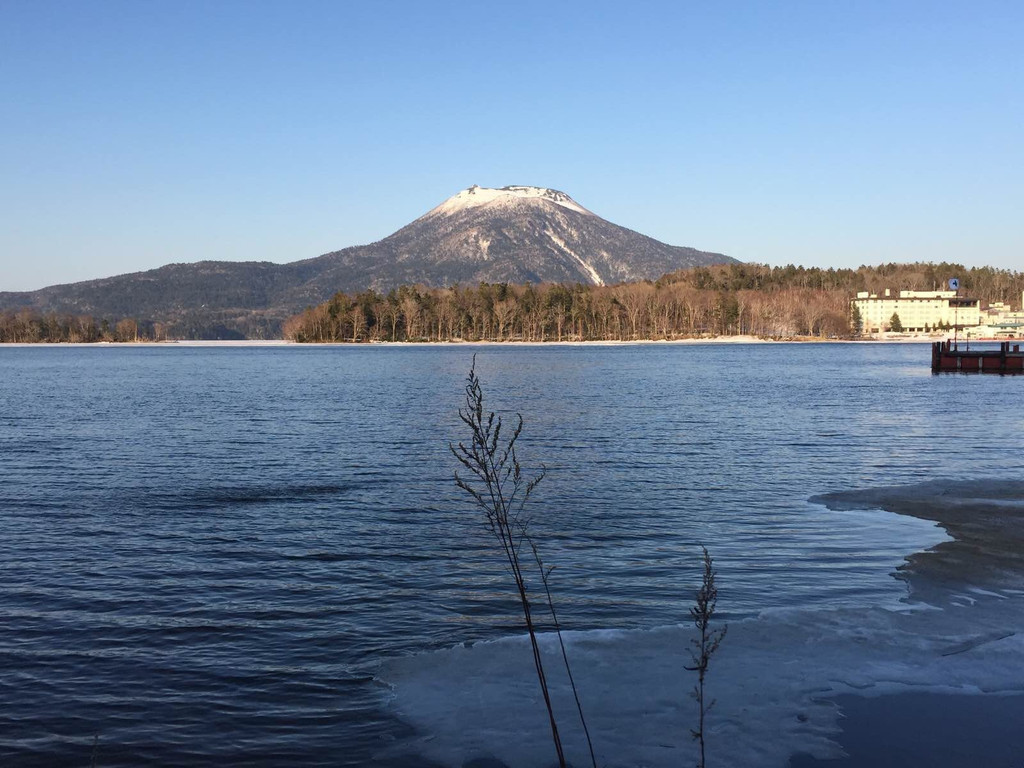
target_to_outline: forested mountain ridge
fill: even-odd
[[[736,261],[724,255],[668,245],[607,221],[584,208],[563,192],[537,187],[507,187],[500,189],[469,187],[381,241],[291,263],[206,261],[192,264],[172,264],[153,270],[23,292],[0,293],[0,310],[32,309],[42,313],[103,318],[112,324],[128,316],[173,338],[267,338],[280,336],[282,321],[306,307],[319,304],[338,292],[385,291],[410,283],[433,287],[486,282],[536,283],[557,282],[600,284],[656,278],[683,267]]]
[[[1016,305],[1020,302],[1024,283],[1024,272],[988,267],[967,267],[961,264],[948,262],[911,262],[907,263],[885,263],[875,266],[863,265],[855,269],[805,267],[790,265],[778,267],[745,263],[689,269],[667,274],[658,280],[659,284],[684,283],[698,289],[734,291],[743,290],[770,291],[793,288],[805,288],[845,292],[851,299],[857,292],[868,291],[881,294],[884,290],[945,290],[950,277],[960,278],[961,294],[979,299],[984,303],[1000,301]]]

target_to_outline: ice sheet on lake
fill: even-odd
[[[1007,601],[979,599],[966,625],[947,611],[774,611],[758,618],[733,624],[708,675],[708,694],[718,700],[708,722],[708,749],[715,765],[785,766],[791,753],[802,751],[821,757],[840,755],[831,737],[838,732],[838,712],[825,696],[834,692],[884,693],[899,690],[1024,691],[1024,624],[1019,597],[1010,616],[1003,610]],[[394,710],[425,737],[412,748],[446,765],[458,766],[473,758],[490,755],[513,767],[549,765],[553,756],[544,710],[526,639],[517,637],[392,660],[379,674],[392,688]],[[692,631],[687,626],[645,630],[568,633],[569,651],[600,764],[612,766],[674,766],[691,763],[696,755],[688,730],[695,723],[696,705],[689,695],[695,676],[685,670]],[[588,762],[571,698],[551,637],[544,637],[548,668],[555,692],[555,703],[569,758],[576,766]]]
[[[833,508],[860,509],[875,507],[889,508],[898,505],[945,507],[967,507],[980,504],[996,504],[1024,512],[1024,481],[1017,479],[985,478],[972,480],[939,479],[917,484],[856,489],[835,492],[814,497],[811,501],[820,501]]]
[[[852,490],[818,496],[811,500],[837,510],[856,510],[873,507],[938,523],[952,535],[951,541],[910,557],[905,572],[915,594],[926,600],[941,599],[941,592],[958,591],[955,602],[968,603],[975,598],[965,592],[1001,588],[1024,587],[1024,481],[1016,480],[991,479],[970,481],[954,480],[938,480],[913,485]]]
[[[839,711],[829,697],[837,692],[876,695],[897,691],[1024,692],[1024,595],[1011,584],[986,579],[983,587],[968,581],[955,582],[942,603],[910,603],[897,610],[881,605],[832,610],[778,609],[732,624],[708,675],[708,695],[718,700],[706,724],[709,764],[747,766],[786,766],[791,755],[802,751],[824,759],[841,755],[833,737],[838,733]],[[514,637],[391,660],[381,667],[378,678],[389,686],[391,710],[414,727],[421,737],[396,749],[426,756],[445,765],[458,766],[475,758],[492,757],[514,768],[552,765],[555,756],[526,637]],[[694,763],[697,752],[689,730],[695,724],[696,704],[690,695],[696,676],[686,670],[693,629],[681,625],[642,630],[609,630],[565,634],[599,763],[604,766],[676,766]],[[920,488],[865,492],[860,498],[828,499],[829,507],[846,509],[909,506],[918,510],[968,509],[971,521],[980,505],[988,510],[983,519],[992,522],[993,498],[1014,517],[1022,484],[979,488],[939,484],[931,502]],[[568,758],[575,766],[590,764],[553,636],[544,636],[546,663]],[[956,532],[964,517],[952,524],[939,514],[914,514],[942,522]],[[951,547],[956,559],[967,556],[950,539],[935,548]],[[1005,536],[1006,521],[998,516],[995,523]],[[977,571],[961,564],[958,573],[972,575]]]

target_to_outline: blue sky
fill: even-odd
[[[1024,3],[873,2],[711,3],[651,2],[309,2],[0,0],[0,290],[21,290],[202,259],[291,261],[382,238],[468,185],[529,184],[559,188],[599,215],[667,242],[723,252],[746,261],[833,267],[940,258],[1024,270]]]

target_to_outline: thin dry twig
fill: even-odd
[[[695,596],[695,603],[690,609],[690,616],[699,632],[699,638],[691,640],[691,656],[694,666],[684,667],[689,671],[697,671],[698,681],[691,694],[698,702],[698,728],[691,731],[692,737],[699,742],[699,755],[698,768],[705,768],[705,718],[715,704],[714,699],[705,705],[705,680],[711,658],[718,649],[727,632],[726,626],[711,630],[710,625],[716,609],[718,593],[712,559],[706,547],[701,545],[703,568],[702,583]]]
[[[549,577],[555,566],[545,567],[535,543],[530,539],[530,545],[537,565],[540,572],[553,625],[559,643],[563,661],[573,694],[575,702],[588,747],[593,767],[598,768],[591,738],[584,714],[577,687],[572,672],[550,588]]]
[[[525,517],[525,506],[535,488],[543,478],[543,473],[531,480],[526,480],[516,455],[515,445],[523,429],[523,418],[517,414],[517,422],[511,436],[505,441],[501,440],[503,421],[493,413],[484,411],[482,388],[475,373],[475,355],[465,387],[465,405],[459,412],[460,419],[470,430],[470,442],[450,446],[451,451],[469,475],[465,476],[455,473],[455,483],[467,493],[484,512],[490,531],[499,543],[507,566],[514,580],[530,641],[534,663],[548,715],[553,740],[560,767],[565,768],[566,762],[549,691],[530,603],[521,555],[529,521]]]

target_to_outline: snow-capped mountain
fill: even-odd
[[[386,290],[405,284],[419,284],[435,287],[492,283],[578,282],[598,285],[655,278],[684,267],[736,261],[724,255],[668,245],[602,219],[560,191],[540,187],[514,186],[492,189],[472,185],[383,240],[288,264],[213,261],[174,264],[148,271],[18,293],[0,293],[0,309],[28,308],[104,318],[131,317],[184,327],[189,335],[245,333],[277,334],[282,320],[341,291]]]
[[[602,284],[657,278],[670,271],[692,266],[735,261],[725,255],[669,245],[609,222],[591,212],[563,192],[540,187],[512,186],[495,189],[473,186],[454,195],[418,219],[378,243],[328,254],[319,258],[333,263],[329,270],[339,283],[384,289],[401,284],[421,283],[432,286],[486,282],[576,282]]]
[[[450,214],[468,209],[496,203],[500,205],[510,206],[522,200],[547,201],[576,212],[593,215],[563,192],[540,187],[520,186],[508,186],[500,189],[484,188],[474,185],[453,196],[425,215]]]

